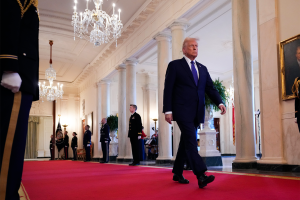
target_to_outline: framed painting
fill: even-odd
[[[280,66],[281,70],[282,90],[282,99],[285,100],[291,99],[295,98],[295,97],[292,91],[292,87],[297,77],[300,77],[300,34],[280,42]]]

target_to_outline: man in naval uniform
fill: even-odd
[[[101,122],[102,124],[100,132],[100,140],[103,153],[103,160],[99,163],[108,163],[109,159],[109,144],[111,140],[109,135],[110,131],[110,128],[108,124],[107,123],[107,119],[105,118],[103,118]]]
[[[39,29],[38,0],[1,0],[0,13],[0,28],[1,32],[0,39],[0,77],[1,81],[0,92],[0,117],[0,181],[0,199],[13,200],[20,200],[18,192],[20,186],[23,168],[24,155],[26,142],[28,122],[29,112],[33,101],[39,100],[39,90],[38,86],[39,76],[39,64],[38,37]]]
[[[89,162],[91,160],[90,155],[91,138],[92,133],[91,132],[89,129],[90,127],[91,126],[87,125],[85,127],[86,132],[85,130],[83,141],[83,145],[85,149],[86,153],[86,158],[85,162]]]

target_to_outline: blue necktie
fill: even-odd
[[[198,81],[198,77],[196,69],[194,65],[194,61],[191,61],[191,68],[193,76],[196,86],[197,86]]]

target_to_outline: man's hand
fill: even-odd
[[[171,114],[165,114],[165,120],[170,124],[172,124],[173,119],[173,115]]]
[[[221,115],[224,115],[226,112],[226,107],[222,104],[221,104],[218,106],[221,111]]]
[[[21,85],[22,81],[18,73],[12,72],[4,72],[2,76],[2,78],[1,85],[6,88],[10,90],[14,93],[18,92]]]
[[[108,143],[108,141],[105,141],[105,143]]]

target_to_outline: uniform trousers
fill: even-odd
[[[133,163],[140,163],[139,156],[139,147],[138,136],[132,136],[134,137],[130,137],[130,139],[132,150],[133,159]]]
[[[68,159],[68,148],[70,147],[64,147],[65,159]]]
[[[90,161],[91,160],[90,155],[90,146],[85,146],[86,156],[86,161]]]
[[[0,96],[1,94],[0,103],[0,117],[1,115],[0,122],[1,123],[0,130],[0,184],[1,185],[0,192],[0,200],[4,195],[6,200],[19,200],[19,196],[18,192],[20,185],[22,176],[27,133],[28,123],[29,114],[32,103],[33,95],[19,92],[14,94],[9,90],[1,86],[0,87]],[[15,128],[11,129],[12,123],[15,119],[16,123]],[[20,105],[19,109],[13,109],[13,103],[15,107],[18,103]],[[7,135],[9,130],[13,130],[14,136],[11,134]],[[10,140],[12,144],[11,148],[7,147]],[[20,99],[19,103],[13,101],[18,99],[18,96]],[[18,115],[14,117],[15,113]],[[9,138],[13,136],[13,138]]]
[[[72,148],[73,152],[73,159],[76,160],[77,160],[77,149],[74,147]]]
[[[109,140],[107,143],[103,142],[101,142],[101,145],[103,153],[103,160],[104,162],[108,162],[109,160],[109,142],[110,144]]]
[[[181,131],[181,136],[179,145],[174,165],[172,172],[178,175],[182,175],[184,166],[184,163],[187,161],[196,176],[203,174],[207,169],[206,165],[203,161],[203,160],[199,154],[197,148],[197,142],[195,133],[197,129],[197,126],[192,122],[181,122],[177,121],[177,123]]]

